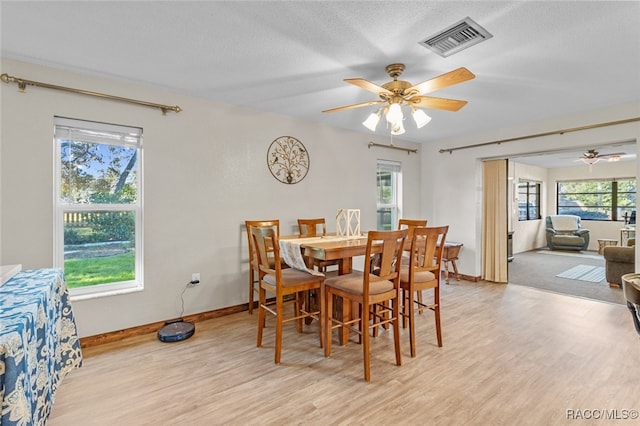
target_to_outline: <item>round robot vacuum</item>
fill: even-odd
[[[190,338],[195,332],[195,327],[193,323],[180,320],[175,322],[167,323],[161,328],[157,331],[158,339],[163,342],[175,342],[184,340]]]

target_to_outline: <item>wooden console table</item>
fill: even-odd
[[[445,282],[447,284],[449,284],[449,263],[450,261],[453,268],[453,272],[456,279],[458,281],[460,280],[460,276],[457,267],[456,262],[458,259],[459,252],[463,244],[456,242],[445,242],[445,246],[443,252],[443,256],[442,261],[444,262]]]

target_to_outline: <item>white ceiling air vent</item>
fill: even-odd
[[[418,43],[444,57],[447,57],[462,50],[488,39],[492,37],[490,33],[470,18],[467,17],[444,30]]]

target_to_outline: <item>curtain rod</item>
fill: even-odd
[[[0,75],[1,81],[5,83],[17,83],[19,92],[25,92],[27,85],[52,89],[87,95],[92,96],[141,105],[160,109],[163,115],[166,115],[167,111],[173,111],[177,113],[183,110],[178,106],[172,106],[159,104],[122,97],[72,88],[34,81],[12,76],[5,73]]]
[[[511,138],[476,144],[439,150],[439,153],[444,153],[448,152],[450,155],[454,151],[490,145],[496,144],[540,137],[554,135],[561,135],[566,133],[591,129],[608,126],[628,123],[638,121],[640,121],[640,116],[628,119],[613,121],[571,128],[546,132]]]
[[[371,140],[368,144],[369,149],[373,146],[386,148],[400,150],[406,151],[409,156],[412,152],[413,153],[417,154],[418,150],[416,149],[405,148],[401,147],[397,147],[391,144],[389,145],[379,144],[372,141]]]

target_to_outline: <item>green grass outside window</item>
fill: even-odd
[[[76,259],[71,259],[65,260],[64,267],[65,278],[68,288],[75,288],[95,285],[134,280],[135,278],[135,264],[134,251],[118,255],[111,256]]]

